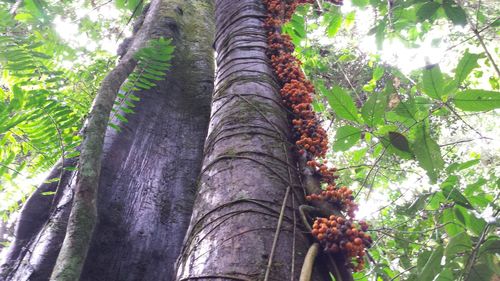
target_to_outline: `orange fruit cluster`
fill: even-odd
[[[325,201],[329,202],[333,204],[340,209],[347,212],[349,217],[353,218],[356,210],[357,212],[358,206],[354,202],[354,197],[351,190],[344,186],[340,188],[336,188],[335,184],[331,184],[327,186],[326,190],[324,190],[319,194],[313,194],[306,196],[306,201],[312,201],[316,200],[321,201]]]
[[[307,160],[307,165],[324,177],[324,182],[332,183],[336,177],[334,174],[336,170],[318,162],[315,158],[325,158],[328,147],[328,141],[326,133],[315,113],[312,109],[312,95],[314,92],[314,88],[311,82],[307,80],[300,67],[300,61],[293,56],[294,47],[290,37],[280,33],[280,28],[282,24],[289,20],[298,5],[306,3],[311,3],[315,2],[311,0],[294,1],[272,0],[263,0],[267,7],[268,13],[265,25],[268,32],[268,49],[267,54],[270,58],[273,69],[281,85],[280,93],[283,101],[293,114],[293,120],[292,120],[294,135],[294,139],[300,153],[306,155]]]
[[[314,223],[312,229],[312,235],[319,241],[325,252],[336,254],[343,254],[346,258],[349,266],[355,271],[363,270],[364,264],[365,249],[370,247],[373,241],[371,237],[366,232],[368,228],[367,222],[361,221],[357,226],[352,220],[348,220],[332,215],[328,218],[317,218]]]
[[[371,243],[371,238],[351,225],[357,206],[353,201],[352,191],[345,187],[337,189],[334,181],[339,177],[335,175],[336,169],[328,167],[324,162],[328,148],[327,134],[312,107],[314,88],[311,82],[307,80],[302,70],[300,61],[293,56],[294,46],[289,36],[281,33],[281,25],[290,20],[297,6],[306,3],[314,3],[314,0],[263,0],[268,12],[264,25],[267,31],[268,47],[267,54],[271,62],[272,67],[281,87],[280,94],[283,102],[289,110],[292,116],[293,137],[299,154],[305,157],[307,166],[321,176],[321,181],[327,184],[327,188],[319,194],[312,194],[306,197],[307,200],[326,200],[332,203],[339,209],[346,212],[351,220],[336,217],[332,215],[329,220],[324,218],[319,219],[314,223],[313,236],[320,241],[327,251],[335,253],[343,253],[348,259],[357,258],[357,266],[352,269],[360,270],[363,266],[364,247]],[[340,5],[342,1],[329,1]],[[351,234],[356,230],[356,235]]]

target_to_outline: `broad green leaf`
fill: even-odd
[[[419,253],[417,261],[417,269],[420,273],[424,267],[429,259],[430,255],[431,257],[432,252],[428,250],[424,250],[423,252]]]
[[[464,191],[464,193],[467,197],[472,195],[474,192],[478,190],[478,188],[482,186],[488,182],[487,180],[481,177],[476,181],[475,182],[468,185],[466,187]]]
[[[383,67],[378,66],[378,68],[377,66],[373,72],[372,77],[373,80],[377,81],[381,78],[382,78],[384,74],[384,70],[385,71]],[[390,83],[388,83],[388,85],[393,85]]]
[[[369,0],[352,0],[352,5],[355,6],[363,8],[364,7],[368,5],[369,4]]]
[[[450,238],[450,239],[447,245],[444,253],[447,258],[450,259],[454,258],[455,255],[459,253],[463,253],[468,251],[472,249],[472,243],[470,238],[468,234],[464,231],[456,235]]]
[[[420,195],[413,203],[402,212],[408,216],[412,216],[416,213],[424,208],[426,204],[427,200],[432,194],[430,193],[425,193],[421,195]]]
[[[434,281],[456,281],[456,279],[453,274],[452,270],[450,268],[446,268],[441,272],[440,272],[438,276],[434,277],[436,278],[432,280]]]
[[[466,220],[465,218],[466,210],[457,205],[456,204],[453,208],[453,211],[456,218],[462,225],[466,226]]]
[[[500,254],[500,238],[496,236],[489,236],[480,247],[479,250],[479,255],[485,254],[487,253],[496,254]]]
[[[428,2],[421,6],[416,15],[420,21],[423,21],[431,18],[437,11],[440,6],[440,4],[436,2],[430,1],[432,2]]]
[[[454,78],[455,86],[458,87],[465,80],[473,69],[479,66],[477,62],[481,55],[479,54],[469,53],[467,49],[463,57],[462,57],[457,66],[455,70],[455,80]]]
[[[359,119],[357,115],[357,111],[356,107],[352,98],[345,90],[338,86],[334,86],[331,91],[325,91],[326,96],[329,103],[337,115],[339,117],[348,120],[359,122]]]
[[[441,184],[441,188],[445,197],[454,201],[455,203],[465,207],[466,208],[472,209],[473,207],[472,206],[465,196],[463,196],[461,192],[458,189],[458,177],[454,175],[447,177],[447,179],[442,183]]]
[[[343,18],[343,16],[338,9],[334,9],[334,10],[330,12],[330,16],[328,18],[329,21],[327,26],[326,31],[328,37],[334,37],[337,33],[341,26]]]
[[[460,206],[455,206],[456,208],[461,209],[462,214],[465,218],[466,224],[465,223],[466,228],[476,235],[479,236],[487,225],[486,221],[482,218],[477,216],[475,212],[466,209]]]
[[[290,23],[293,28],[294,32],[301,38],[305,38],[306,36],[305,25],[305,21],[303,17],[296,14],[294,14],[291,19],[290,22]]]
[[[464,26],[467,22],[466,14],[465,12],[455,1],[451,0],[443,0],[443,8],[447,16],[455,25],[459,25]]]
[[[386,91],[382,92],[377,92],[371,95],[367,101],[364,104],[361,110],[362,116],[368,126],[373,127],[379,124],[383,123],[383,118],[387,104],[387,96]]]
[[[338,129],[335,136],[335,140],[333,146],[334,151],[345,151],[352,147],[353,146],[360,140],[361,136],[361,130],[357,128],[347,125]]]
[[[24,4],[28,11],[34,16],[39,19],[43,19],[44,20],[48,18],[46,14],[45,13],[43,5],[44,4],[43,1],[39,0],[25,0]]]
[[[432,253],[419,274],[418,280],[423,280],[421,281],[428,280],[433,280],[434,276],[435,276],[440,272],[441,268],[441,258],[442,260],[444,250],[442,245],[438,245],[435,249],[433,249]]]
[[[498,108],[500,108],[500,92],[491,91],[483,90],[467,90],[457,94],[452,100],[455,106],[465,111],[486,111]]]
[[[495,279],[492,279],[494,272],[492,269],[488,264],[488,259],[489,255],[485,255],[481,257],[480,257],[470,270],[469,274],[465,280],[466,281],[491,281]]]
[[[476,165],[480,163],[480,159],[473,159],[475,160],[470,160],[463,163],[454,163],[450,165],[446,168],[446,171],[449,173],[457,172],[471,167]]]
[[[428,209],[431,210],[435,210],[440,208],[442,203],[446,201],[446,199],[442,193],[443,192],[439,191],[434,193],[429,201],[427,210]]]
[[[432,182],[435,183],[437,180],[439,172],[441,171],[444,165],[444,161],[441,155],[440,148],[438,144],[430,136],[426,124],[422,123],[417,126],[416,135],[415,140],[412,145],[412,149],[421,167],[426,170],[427,174]]]
[[[436,99],[440,100],[444,90],[443,77],[439,65],[435,64],[437,65],[432,65],[425,68],[423,72],[423,92],[430,97]]]

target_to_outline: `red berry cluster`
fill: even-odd
[[[355,271],[359,271],[363,269],[364,263],[365,248],[369,248],[373,242],[371,237],[366,232],[368,228],[366,222],[362,221],[356,226],[353,221],[344,219],[344,218],[332,215],[328,218],[317,218],[313,224],[312,235],[319,241],[325,252],[336,254],[342,253],[347,258],[348,266],[352,268]]]
[[[356,210],[357,212],[358,206],[354,202],[354,197],[351,190],[344,186],[340,188],[337,188],[334,183],[327,186],[326,190],[324,190],[319,194],[313,194],[306,196],[306,200],[311,201],[317,200],[330,202],[340,209],[347,212],[349,217],[353,218]]]
[[[285,105],[291,111],[294,137],[298,152],[307,159],[306,165],[321,176],[321,181],[327,184],[327,188],[319,194],[312,194],[307,196],[307,200],[325,200],[331,202],[339,209],[346,212],[351,219],[347,220],[331,216],[329,220],[324,218],[316,220],[313,234],[322,244],[327,251],[336,253],[341,252],[349,259],[354,257],[358,259],[357,267],[352,269],[362,269],[363,263],[364,247],[369,245],[371,238],[352,226],[352,218],[357,207],[353,200],[352,191],[345,187],[337,188],[334,181],[339,177],[335,175],[336,169],[328,167],[323,161],[328,149],[328,142],[327,135],[311,105],[313,100],[314,88],[311,82],[307,80],[300,66],[300,61],[293,56],[294,46],[289,36],[281,33],[281,25],[289,20],[299,4],[314,3],[314,0],[263,0],[268,12],[264,25],[267,31],[268,41],[268,46],[267,54],[281,87],[280,94]],[[342,1],[329,1],[340,5]],[[351,234],[355,231],[356,235]]]

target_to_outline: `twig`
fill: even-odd
[[[270,272],[272,266],[272,262],[274,257],[275,251],[281,228],[285,211],[286,206],[286,202],[288,198],[291,188],[288,184],[281,208],[280,214],[274,237],[272,246],[267,265],[265,274],[264,281],[268,281]]]

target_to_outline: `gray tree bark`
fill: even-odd
[[[297,280],[310,242],[296,214],[297,207],[304,202],[304,192],[301,186],[296,160],[292,157],[290,138],[290,122],[278,91],[278,85],[266,55],[267,35],[263,27],[265,9],[261,0],[234,1],[230,0],[216,0],[216,39],[215,43],[217,58],[216,82],[208,137],[205,146],[205,155],[198,192],[185,244],[178,262],[177,280],[267,280],[293,280]],[[316,272],[313,280],[329,280],[329,278]]]
[[[164,81],[160,81],[157,87],[149,91],[139,93],[141,100],[134,109],[135,113],[127,117],[129,121],[120,133],[108,129],[106,133],[98,197],[98,222],[80,280],[169,280],[173,273],[173,264],[178,255],[191,212],[195,189],[195,182],[200,170],[203,145],[207,130],[213,81],[213,52],[210,46],[213,41],[213,5],[211,0],[182,1],[178,0],[153,1],[142,27],[136,35],[132,44],[132,50],[152,38],[161,37],[172,37],[176,46],[171,69]],[[16,237],[0,270],[0,280],[48,280],[64,237],[73,195],[74,173],[66,171],[60,183],[42,184],[27,202],[22,211],[16,231]],[[55,191],[58,187],[60,191],[54,207],[52,196],[41,195],[47,191]],[[58,177],[60,169],[56,168],[50,177]],[[74,166],[74,162],[64,166]]]

